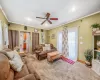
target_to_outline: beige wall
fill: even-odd
[[[2,24],[5,24],[3,23],[8,24],[8,22],[3,13],[1,9],[0,10],[0,19],[2,22]]]
[[[1,23],[2,27],[2,31],[4,28],[3,29],[4,25],[4,24],[8,25],[8,22],[1,9],[0,10],[0,18],[2,25]],[[4,40],[4,36],[3,37],[3,42]],[[4,35],[4,33],[2,34]],[[3,43],[4,45],[4,42]]]
[[[79,27],[79,42],[81,42],[82,40],[83,44],[79,44],[78,53],[78,58],[79,60],[83,60],[84,61],[85,60],[84,55],[84,51],[87,49],[91,49],[93,44],[92,41],[92,29],[90,28],[92,24],[97,23],[99,23],[100,25],[100,13],[93,15],[89,17],[82,19],[82,21],[80,20],[73,22],[70,23],[65,25],[64,26],[73,27]],[[57,33],[63,29],[63,26],[62,26],[59,27],[54,29],[49,30],[48,32],[48,36],[51,36],[49,37],[51,38],[47,37],[49,38],[48,41],[48,42],[53,43],[56,47],[57,45]],[[51,35],[54,34],[56,35],[55,39],[53,39],[52,40]],[[81,41],[80,37],[84,37],[83,38]]]
[[[20,34],[20,31],[30,32],[31,34],[31,45],[30,46],[32,52],[32,32],[34,32],[34,27],[29,27],[28,25],[27,30],[24,30],[24,25],[14,24],[16,23],[10,23],[10,26],[7,28],[10,30],[15,30],[19,31]],[[39,42],[41,45],[41,31],[42,30],[38,29],[39,37]],[[47,41],[46,42],[47,31],[44,31],[45,35],[44,34],[45,38],[45,44]]]

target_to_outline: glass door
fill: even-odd
[[[78,28],[76,27],[74,28],[69,28],[68,31],[68,42],[69,50],[69,54],[68,58],[75,61],[77,60],[78,48]]]
[[[29,32],[20,32],[20,51],[23,52],[30,52],[30,45],[31,41],[30,34]]]
[[[58,36],[57,43],[57,49],[61,54],[62,52],[62,32],[58,32]]]

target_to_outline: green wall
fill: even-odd
[[[63,28],[63,26],[74,27],[79,27],[79,32],[78,36],[79,34],[78,41],[79,41],[78,44],[79,48],[78,49],[78,60],[83,60],[84,61],[85,60],[84,55],[84,51],[87,49],[91,49],[93,44],[92,39],[92,29],[90,28],[92,24],[97,23],[99,23],[100,25],[100,13],[93,15],[86,18],[84,18],[80,20],[75,21],[68,24],[66,24],[62,26],[60,26],[56,28],[52,29],[48,31],[48,41],[49,43],[53,43],[56,48],[57,46],[57,34],[60,30],[61,32]],[[55,34],[55,39],[52,39],[51,36],[53,34]],[[80,44],[80,42],[83,42],[83,44]],[[83,39],[80,39],[81,36]]]
[[[30,32],[31,36],[31,45],[30,46],[32,52],[32,31],[33,33],[35,28],[33,27],[28,26],[26,31],[25,29],[24,31],[24,25],[17,24],[13,23],[10,23],[10,26],[7,28],[10,30],[15,30],[19,31],[20,34],[20,31],[29,32]],[[46,40],[43,42],[47,43],[47,32],[48,31],[44,30],[44,38],[45,36],[44,40]],[[39,37],[39,42],[41,45],[41,39],[42,41],[41,36],[41,31],[42,30],[38,29]]]
[[[8,24],[8,22],[3,13],[1,9],[0,10],[0,19],[2,22],[2,24],[5,24],[3,23]]]

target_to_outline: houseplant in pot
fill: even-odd
[[[84,52],[84,53],[86,60],[85,64],[88,66],[92,66],[92,64],[93,52],[91,49],[89,49]]]
[[[94,32],[100,29],[100,25],[97,23],[91,25],[93,32]]]

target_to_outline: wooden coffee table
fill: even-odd
[[[53,62],[55,60],[60,58],[61,57],[61,53],[60,55],[58,51],[53,51],[55,52],[51,52],[47,54],[47,59],[49,62]]]

